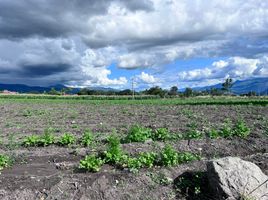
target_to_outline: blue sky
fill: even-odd
[[[47,85],[62,84],[75,87],[86,87],[97,86],[119,88],[129,88],[131,84],[131,78],[134,77],[136,90],[140,90],[158,85],[166,89],[176,84],[179,88],[211,85],[219,83],[230,77],[236,80],[268,76],[268,2],[261,0],[224,0],[211,0],[207,2],[198,0],[123,0],[63,0],[59,1],[49,0],[0,0],[0,83],[19,83],[31,85]]]

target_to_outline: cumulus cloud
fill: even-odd
[[[253,77],[268,77],[268,56],[266,55],[260,58],[251,59],[240,57],[232,57],[226,60],[221,60],[213,63],[212,66],[202,69],[196,69],[188,71],[184,71],[178,74],[179,80],[184,81],[189,81],[193,82],[200,81],[205,81],[209,80],[213,82],[217,81],[219,82],[224,79],[229,77],[235,79],[243,79]]]
[[[111,48],[106,48],[98,52],[96,52],[90,49],[86,50],[84,55],[82,58],[81,63],[81,67],[82,71],[87,77],[87,78],[83,83],[84,86],[97,85],[107,86],[108,85],[123,85],[127,84],[127,79],[124,77],[120,77],[117,79],[109,79],[108,77],[111,73],[112,72],[105,67],[110,64],[111,61],[112,63],[112,58],[110,61],[109,57],[105,57],[108,58],[108,59],[104,59],[106,54],[114,53],[113,49]]]
[[[142,82],[143,83],[150,84],[154,84],[160,81],[152,75],[148,74],[144,72],[141,73],[141,74],[137,76],[138,80]]]
[[[261,0],[212,0],[208,2],[197,0],[90,0],[63,0],[59,1],[49,0],[0,0],[0,76],[2,80],[9,80],[5,74],[14,75],[20,81],[27,80],[31,77],[37,81],[63,82],[85,85],[95,84],[100,85],[123,85],[127,83],[126,77],[121,77],[110,79],[112,72],[108,67],[112,63],[116,64],[119,69],[156,68],[162,67],[179,59],[190,59],[196,57],[231,57],[204,69],[198,69],[184,72],[179,76],[183,81],[200,80],[204,78],[208,80],[220,78],[225,74],[235,77],[261,76],[267,73],[266,57],[260,57],[268,51],[268,2]]]

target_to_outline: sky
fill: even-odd
[[[268,77],[268,0],[262,0],[59,0],[0,0],[0,83],[15,83],[44,86],[59,84],[75,87],[90,87],[97,86],[121,89],[130,88],[133,79],[137,90],[157,86],[164,88],[175,86],[179,88],[190,87],[197,87],[216,84],[222,82],[229,77],[235,80],[240,80],[258,77]]]

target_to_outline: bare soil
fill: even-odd
[[[268,107],[247,105],[240,106],[206,105],[191,106],[187,105],[174,106],[154,105],[101,105],[57,103],[27,103],[11,102],[0,105],[0,130],[1,138],[0,153],[10,155],[14,160],[14,165],[1,171],[0,180],[0,199],[103,199],[212,199],[204,195],[188,196],[176,188],[176,179],[186,172],[205,172],[207,160],[227,156],[237,156],[255,163],[262,169],[264,173],[268,175],[268,156],[267,125]],[[119,169],[110,165],[105,165],[98,173],[91,173],[78,170],[79,160],[88,154],[105,150],[105,142],[101,142],[115,129],[123,138],[131,125],[138,124],[152,128],[165,127],[175,134],[183,134],[189,129],[188,125],[193,123],[197,124],[197,129],[204,132],[209,129],[221,127],[227,117],[234,123],[241,117],[251,129],[251,135],[245,139],[238,138],[224,139],[211,139],[207,138],[192,140],[190,144],[185,140],[177,140],[165,142],[157,142],[149,141],[145,143],[131,143],[122,145],[124,150],[131,154],[146,151],[159,151],[167,142],[180,151],[188,151],[202,155],[202,160],[173,167],[157,167],[150,169],[142,169],[137,173],[132,173],[124,169]],[[50,146],[25,148],[19,144],[26,135],[41,134],[47,127],[53,127],[58,131],[54,134],[59,136],[68,131],[80,137],[87,127],[93,131],[100,142],[88,148],[84,148],[78,145],[67,147]]]

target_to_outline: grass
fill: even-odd
[[[268,97],[253,97],[249,98],[239,97],[207,97],[179,98],[165,99],[160,99],[151,96],[147,97],[141,96],[134,100],[130,99],[127,95],[127,97],[118,96],[114,97],[108,96],[110,97],[96,96],[60,96],[38,95],[0,95],[0,104],[13,101],[13,102],[28,103],[76,103],[82,103],[98,105],[102,104],[117,105],[134,105],[132,104],[139,105],[257,105],[264,106],[268,105]]]

